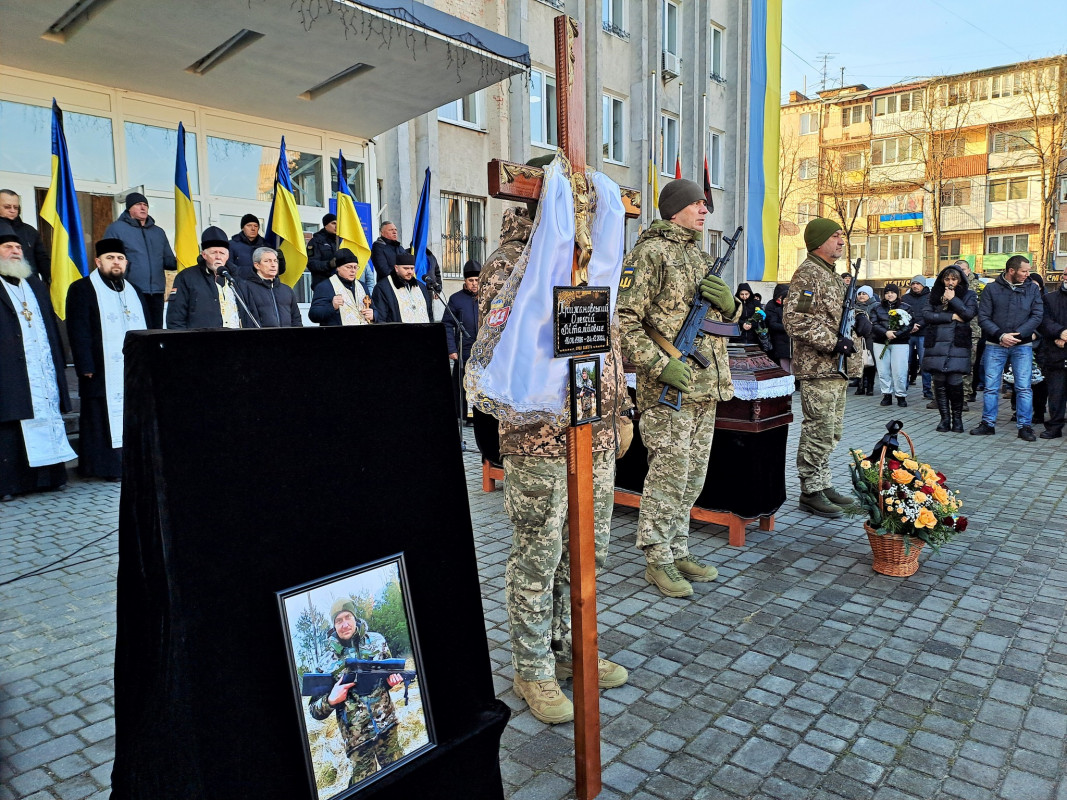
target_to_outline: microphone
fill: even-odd
[[[428,276],[424,276],[423,279],[427,289],[434,294],[440,294],[441,287],[438,283]]]
[[[234,279],[232,275],[226,266],[221,266],[218,270],[218,274],[226,281],[232,286],[234,283]]]

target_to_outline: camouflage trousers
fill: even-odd
[[[835,377],[798,380],[797,384],[800,392],[803,418],[797,453],[797,468],[802,493],[809,494],[832,486],[832,473],[830,461],[834,449],[842,437],[848,381]]]
[[[505,509],[514,526],[512,544],[505,571],[506,600],[513,664],[517,674],[527,681],[555,679],[555,661],[572,661],[571,636],[571,596],[566,457],[516,456],[508,455],[503,457]],[[593,452],[595,565],[598,572],[602,567],[607,554],[614,497],[615,457],[614,452]]]
[[[963,384],[964,396],[966,397],[973,393],[973,385],[974,366],[977,360],[977,350],[979,342],[978,336],[972,336],[970,360],[970,368],[963,376]]]
[[[404,755],[399,740],[399,725],[393,725],[389,730],[358,747],[350,756],[353,771],[348,784],[350,788],[382,768],[392,763]]]
[[[637,546],[644,550],[647,563],[655,565],[664,565],[687,556],[691,510],[704,487],[713,439],[717,401],[706,401],[697,403],[683,403],[681,410],[675,411],[663,405],[656,405],[644,411],[639,420],[641,439],[648,451],[648,470],[642,495],[637,530]]]

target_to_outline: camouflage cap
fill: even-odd
[[[349,598],[339,598],[331,605],[330,617],[331,623],[336,620],[337,615],[343,611],[347,611],[358,619],[358,614],[353,601]]]

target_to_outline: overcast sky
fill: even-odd
[[[805,75],[809,97],[821,87],[823,54],[833,54],[827,62],[827,86],[840,86],[841,68],[845,67],[845,84],[864,83],[873,88],[920,77],[957,73],[1053,55],[1067,53],[1067,3],[1063,0],[922,0],[916,3],[880,2],[869,0],[783,0],[782,100],[787,101],[789,90],[803,91]]]

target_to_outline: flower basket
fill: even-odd
[[[898,420],[887,424],[889,434],[878,443],[869,458],[860,450],[852,450],[850,468],[854,490],[860,500],[847,510],[850,514],[867,516],[864,525],[874,556],[873,569],[882,574],[899,577],[909,576],[917,572],[919,552],[928,543],[936,553],[940,546],[967,529],[968,520],[956,513],[962,505],[957,493],[947,489],[945,476],[916,457],[914,445]],[[907,440],[910,453],[898,450],[897,433]]]

